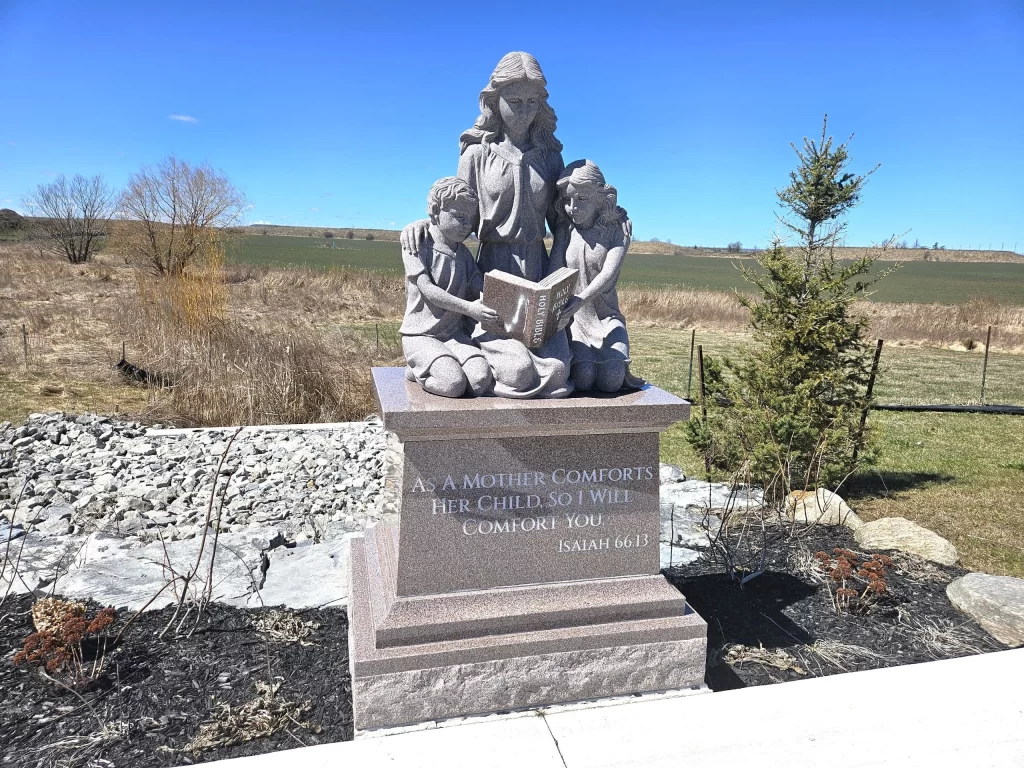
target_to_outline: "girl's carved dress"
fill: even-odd
[[[625,369],[624,387],[637,388],[642,387],[645,381],[629,373],[629,343],[624,318],[619,307],[616,287],[617,275],[609,287],[582,304],[572,317],[568,330],[574,365],[591,363],[598,369],[611,363],[621,364]],[[616,247],[628,247],[621,224],[597,224],[585,232],[573,228],[566,254],[566,266],[579,270],[576,294],[582,293],[602,271],[608,251]],[[595,378],[600,381],[600,373]]]

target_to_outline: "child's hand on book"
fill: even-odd
[[[498,316],[495,310],[485,305],[480,301],[476,301],[470,303],[470,317],[479,322],[488,322],[493,323],[498,321]]]
[[[567,302],[559,311],[559,316],[557,328],[561,330],[567,326],[576,312],[581,308],[583,301],[577,296],[573,296]]]

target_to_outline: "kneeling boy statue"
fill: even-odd
[[[415,255],[403,250],[403,261],[406,275],[407,305],[404,320],[399,330],[407,366],[407,378],[418,382],[426,392],[446,397],[459,397],[465,394],[482,395],[492,390],[493,380],[489,366],[480,349],[470,339],[471,321],[495,321],[498,315],[479,301],[483,282],[482,275],[468,249],[463,243],[473,229],[478,205],[477,195],[465,181],[456,177],[445,177],[433,184],[428,196],[429,227],[427,236]]]

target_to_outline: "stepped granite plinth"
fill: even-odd
[[[385,426],[405,444],[400,514],[371,528],[353,541],[350,604],[350,656],[356,729],[364,730],[459,716],[627,694],[701,686],[704,677],[706,624],[659,572],[659,432],[688,417],[689,404],[653,386],[620,394],[577,396],[562,400],[450,399],[429,394],[407,380],[403,368],[376,368],[372,371]]]

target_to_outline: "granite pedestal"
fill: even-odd
[[[350,656],[356,728],[363,730],[459,716],[635,693],[688,688],[703,684],[707,625],[659,572],[658,433],[688,416],[689,404],[651,385],[635,392],[560,400],[448,399],[431,395],[406,380],[403,368],[377,368],[372,371],[385,426],[404,443],[400,515],[376,525],[353,541],[350,611]]]

